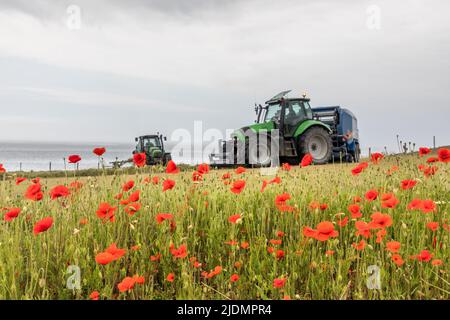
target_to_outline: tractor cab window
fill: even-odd
[[[266,107],[265,117],[264,118],[264,122],[279,120],[281,112],[281,105],[279,104],[271,104]]]
[[[149,150],[151,148],[155,148],[153,147],[160,148],[161,148],[160,142],[159,138],[155,137],[148,137],[143,139],[143,143],[145,150]]]
[[[312,112],[310,107],[308,103],[303,101],[290,101],[286,108],[284,121],[285,127],[285,134],[289,135],[294,134],[295,130],[297,129],[298,125],[307,119],[312,119]]]
[[[305,101],[304,103],[303,101],[303,105],[305,110],[306,118],[309,119],[313,119],[313,113],[311,108],[309,102]]]
[[[303,103],[299,101],[294,101],[290,102],[286,109],[285,114],[285,124],[291,125],[295,125],[304,120],[306,115],[304,110]]]

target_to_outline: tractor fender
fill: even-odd
[[[324,123],[320,121],[314,120],[308,120],[303,122],[297,127],[297,128],[294,134],[294,137],[298,138],[300,136],[305,133],[308,129],[314,126],[318,126],[323,128],[327,130],[331,135],[332,131],[330,127]]]

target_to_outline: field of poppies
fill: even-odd
[[[0,299],[332,299],[450,299],[449,256],[450,222],[449,149],[442,148],[435,152],[422,147],[418,154],[391,156],[375,153],[365,162],[358,164],[335,164],[314,166],[307,154],[299,165],[284,164],[273,176],[262,175],[259,169],[243,169],[216,170],[203,163],[194,169],[180,171],[175,163],[170,162],[167,167],[145,167],[145,154],[137,154],[134,159],[139,171],[134,175],[125,175],[118,169],[114,175],[105,174],[94,177],[77,177],[77,171],[68,171],[65,178],[22,177],[0,166]],[[82,160],[74,155],[68,159],[74,163]],[[94,152],[101,155],[108,150],[97,148]]]

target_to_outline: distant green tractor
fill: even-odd
[[[345,120],[347,115],[352,119],[350,127],[346,126],[344,130],[355,133],[357,139],[356,119],[348,110],[337,107],[332,107],[334,117],[330,123],[322,120],[320,108],[317,115],[309,104],[310,99],[305,96],[298,98],[286,98],[290,91],[284,91],[267,101],[264,106],[259,105],[255,107],[257,118],[256,123],[242,128],[232,133],[230,141],[220,142],[221,154],[210,154],[211,165],[222,166],[241,164],[260,166],[269,166],[274,164],[274,159],[280,162],[297,163],[306,154],[310,154],[315,164],[324,164],[328,162],[334,157],[344,156],[345,160],[357,160],[355,152],[348,149],[344,134],[342,134],[343,127],[340,122],[339,114]],[[276,155],[273,150],[274,146],[279,151]],[[354,139],[351,132],[348,136]],[[273,132],[277,132],[276,137]]]
[[[167,141],[167,138],[158,133],[155,135],[148,135],[137,137],[135,139],[136,143],[136,148],[132,153],[145,153],[147,165],[163,164],[164,165],[171,160],[171,154],[165,151],[164,142],[162,141]]]

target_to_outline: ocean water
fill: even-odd
[[[116,156],[120,160],[130,159],[135,144],[107,144],[103,145],[83,144],[47,143],[0,142],[0,162],[9,172],[18,171],[49,171],[51,162],[51,170],[65,170],[64,159],[66,157],[66,170],[74,170],[74,165],[68,163],[67,159],[70,155],[75,154],[79,155],[82,159],[79,163],[79,169],[98,168],[98,157],[91,151],[96,147],[105,147],[107,151],[102,157],[106,166],[111,166],[110,162],[116,160]]]
[[[117,160],[125,160],[132,157],[132,152],[135,148],[134,142],[130,144],[111,143],[101,144],[86,144],[35,142],[31,143],[21,142],[0,142],[0,163],[5,167],[8,172],[23,171],[49,171],[51,166],[51,171],[64,170],[75,170],[74,164],[69,164],[67,158],[74,154],[79,155],[82,159],[78,164],[79,169],[98,168],[98,157],[91,151],[96,147],[106,147],[106,152],[102,157],[106,167],[112,167],[111,162]],[[177,145],[169,141],[165,144],[167,150],[172,152],[172,159],[177,163],[196,164],[204,162],[208,162],[208,155],[210,151],[204,149],[202,145],[180,144]],[[63,162],[66,157],[66,164]]]

